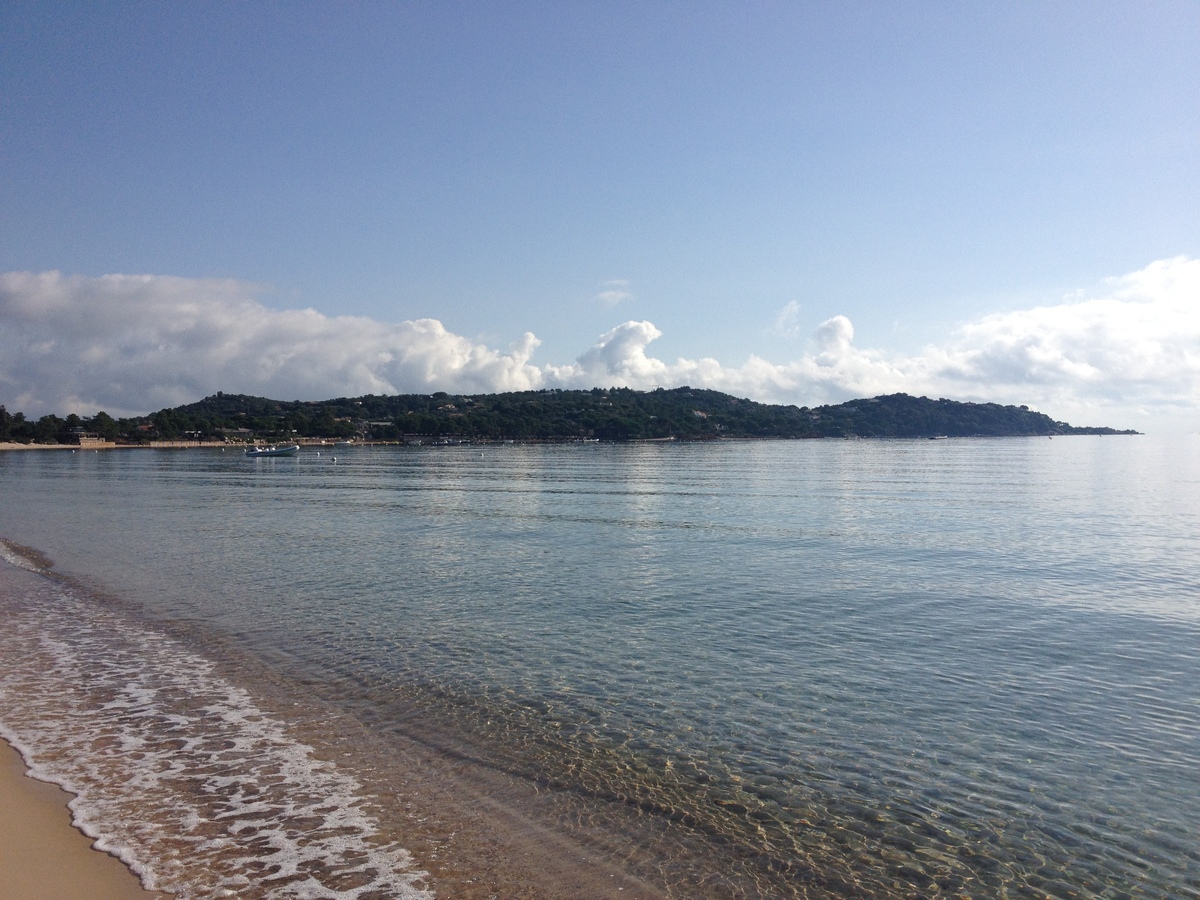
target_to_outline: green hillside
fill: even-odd
[[[611,441],[659,439],[702,440],[729,438],[900,438],[1137,433],[1106,428],[1077,428],[1021,406],[963,402],[895,394],[812,408],[763,404],[715,391],[684,387],[645,392],[622,388],[569,391],[551,390],[476,395],[416,394],[331,399],[324,401],[282,401],[220,392],[197,402],[131,419],[114,419],[101,412],[92,418],[46,416],[34,422],[0,408],[0,441],[68,442],[80,430],[123,442],[186,438],[249,439],[318,438],[508,440],[575,440],[589,438]]]

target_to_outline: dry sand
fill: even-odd
[[[71,449],[80,450],[79,445],[60,445],[27,444],[12,442],[0,442],[0,451],[7,450],[38,450],[49,449],[54,450]]]
[[[12,747],[0,740],[0,896],[8,900],[144,900],[162,896],[144,890],[136,877],[116,858],[91,848],[92,840],[71,826],[71,815],[66,805],[72,796],[56,786],[27,777],[24,762]]]

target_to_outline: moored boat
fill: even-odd
[[[254,447],[246,451],[246,456],[250,457],[269,456],[293,456],[298,454],[301,447],[297,444],[282,446]]]

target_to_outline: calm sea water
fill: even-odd
[[[45,554],[68,581],[33,574],[38,560],[9,549],[0,563],[0,726],[48,776],[80,794],[76,816],[152,883],[188,896],[458,896],[439,889],[436,854],[378,807],[391,755],[415,744],[542,798],[523,813],[625,865],[644,888],[678,896],[1200,897],[1200,440],[1079,437],[995,440],[366,448],[277,460],[200,450],[0,454],[0,537]],[[371,745],[345,748],[310,725],[315,707],[361,726]]]

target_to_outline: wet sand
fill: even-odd
[[[420,792],[435,795],[440,813],[406,836],[431,870],[436,895],[472,900],[514,895],[535,900],[565,900],[579,896],[648,900],[661,897],[660,891],[626,872],[611,860],[595,859],[596,847],[584,847],[544,826],[538,826],[502,802],[479,795],[478,787],[456,780],[454,798],[441,793],[440,778],[427,772]],[[23,759],[9,744],[0,739],[0,899],[17,900],[166,900],[166,895],[145,890],[135,875],[117,858],[92,848],[92,840],[71,825],[70,794],[55,785],[28,777]]]
[[[71,826],[71,814],[66,805],[72,796],[56,786],[27,777],[24,762],[12,747],[0,740],[0,895],[9,900],[75,900],[86,897],[92,900],[148,900],[162,895],[144,890],[135,875],[116,858],[91,848],[92,840]]]

